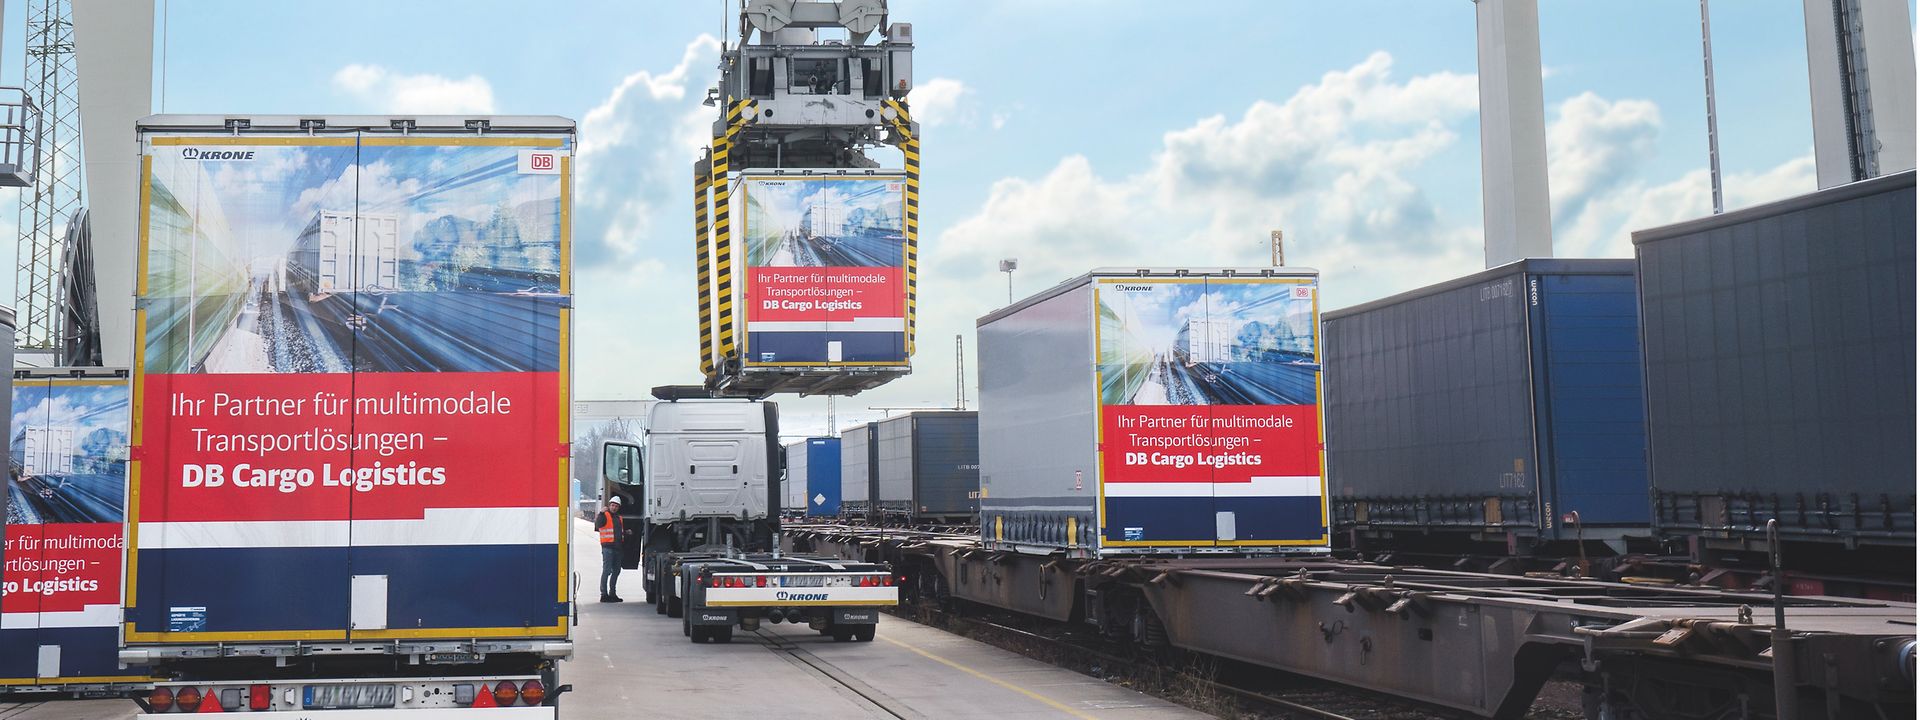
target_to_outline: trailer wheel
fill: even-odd
[[[643,601],[649,603],[657,603],[657,594],[654,585],[643,581]]]
[[[862,625],[855,626],[852,631],[853,639],[860,642],[870,642],[874,640],[877,629],[877,624]]]
[[[690,637],[695,637],[694,632],[695,628],[691,624],[691,619],[688,617],[682,616],[683,634]]]
[[[708,636],[709,642],[722,643],[731,643],[733,636],[733,626],[714,626],[710,627]]]
[[[848,642],[854,637],[855,631],[851,628],[843,628],[837,627],[832,630],[832,637],[835,642]]]
[[[666,598],[666,614],[672,618],[679,618],[684,616],[682,600],[680,598],[670,596]]]

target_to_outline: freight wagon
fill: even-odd
[[[1145,554],[1324,552],[1327,546],[1319,404],[1318,273],[1301,268],[1096,270],[977,320],[980,360],[980,523],[987,547],[1081,557]],[[1198,358],[1177,338],[1190,325],[1224,341]]]
[[[914,412],[874,423],[877,494],[881,516],[910,523],[972,523],[976,518],[979,477],[979,431],[977,412]]]
[[[1644,339],[1654,527],[1664,536],[1686,543],[1697,558],[1715,561],[1761,558],[1767,522],[1776,520],[1794,565],[1809,564],[1835,574],[1912,567],[1915,536],[1915,172],[1907,171],[1741,210],[1634,233]]]
[[[842,515],[866,519],[877,524],[882,517],[877,510],[878,487],[878,445],[876,441],[876,430],[873,424],[863,424],[841,431],[840,441],[840,506]]]
[[[788,512],[813,517],[832,517],[840,514],[841,500],[841,442],[839,438],[814,437],[786,446],[787,480],[789,487],[789,503],[785,508]]]
[[[143,691],[153,679],[141,671],[122,668],[118,661],[121,573],[125,515],[124,488],[128,458],[129,388],[125,369],[66,368],[14,370],[9,417],[19,419],[11,434],[10,473],[0,492],[9,499],[5,516],[6,594],[0,605],[0,693],[79,693]]]
[[[568,410],[569,251],[567,233],[574,123],[558,117],[154,116],[139,121],[142,215],[174,219],[141,225],[134,363],[121,664],[170,678],[141,700],[151,714],[247,709],[278,717],[312,717],[313,711],[490,709],[487,714],[553,718],[559,693],[557,660],[570,656]],[[184,258],[219,256],[251,273],[236,296],[226,278],[204,283]],[[376,198],[353,192],[357,172],[378,165],[414,192]],[[333,215],[261,215],[261,194],[307,198]],[[302,255],[250,240],[305,221],[314,230]],[[247,162],[295,168],[269,184],[207,182],[248,168]],[[243,310],[209,331],[191,315],[209,293]],[[461,283],[460,276],[499,269],[527,281],[512,292]],[[387,283],[394,271],[407,293],[345,293]],[[265,276],[283,259],[300,280],[278,283]]]
[[[1357,548],[1464,553],[1480,550],[1531,555],[1542,542],[1603,541],[1624,553],[1626,537],[1648,537],[1647,473],[1633,268],[1628,260],[1532,259],[1326,314],[1327,456],[1335,527]]]

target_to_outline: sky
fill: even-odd
[[[1289,264],[1320,268],[1327,308],[1357,303],[1471,272],[1482,267],[1474,6],[1469,0],[1241,1],[1170,5],[1142,0],[894,0],[890,20],[915,24],[915,116],[923,125],[920,334],[912,376],[836,404],[841,426],[880,416],[868,407],[953,405],[956,336],[972,349],[974,320],[1008,301],[999,259],[1018,258],[1013,293],[1023,297],[1098,266],[1266,265],[1269,230],[1284,229]],[[615,0],[269,3],[241,0],[157,0],[155,110],[178,113],[547,113],[578,119],[576,399],[640,399],[654,385],[697,382],[689,169],[715,111],[700,105],[731,22],[723,2],[632,3]],[[1710,213],[1698,4],[1668,0],[1542,1],[1540,11],[1555,252],[1558,256],[1629,257],[1629,232]],[[1813,190],[1812,137],[1800,3],[1718,2],[1712,19],[1723,174],[1730,209]],[[825,401],[810,398],[784,404],[789,434],[825,431]],[[18,78],[20,0],[10,1],[0,78]],[[12,196],[0,197],[0,231],[15,223]]]

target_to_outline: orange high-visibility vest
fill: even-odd
[[[613,545],[617,543],[617,527],[618,519],[609,511],[602,511],[603,524],[599,531],[599,537],[601,545]]]

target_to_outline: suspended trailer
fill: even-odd
[[[888,22],[884,0],[751,0],[742,7],[739,41],[724,54],[721,83],[709,90],[706,105],[719,107],[710,145],[694,165],[696,262],[702,375],[714,395],[763,397],[776,393],[851,395],[908,374],[914,346],[918,228],[919,128],[909,115],[906,99],[912,85],[912,25]],[[891,168],[867,154],[883,147],[900,153],[900,166]]]

